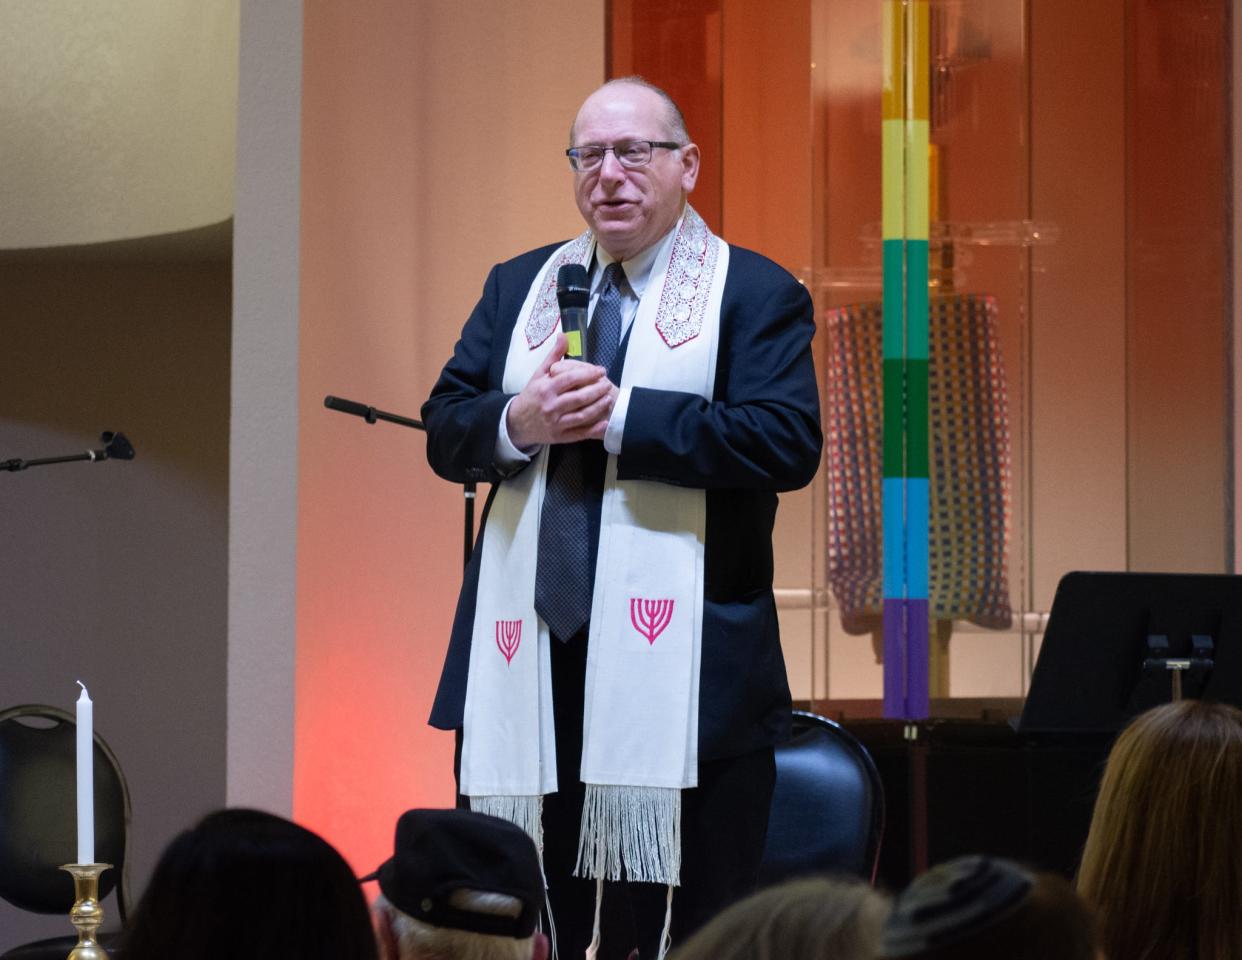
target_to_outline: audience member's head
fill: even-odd
[[[670,954],[670,960],[849,960],[871,960],[879,941],[881,929],[889,909],[888,899],[861,881],[815,877],[789,881],[763,890],[729,907]]]
[[[536,928],[545,890],[535,844],[523,830],[508,821],[466,810],[419,810],[406,811],[397,823],[393,856],[365,880],[378,879],[382,896],[375,903],[382,955],[390,960],[544,960],[549,942]]]
[[[1032,873],[1010,861],[982,856],[965,856],[933,868],[912,882],[896,899],[884,931],[879,957],[915,960],[1093,960],[1097,954],[1091,913],[1063,878],[1052,874]]]
[[[366,902],[351,869],[337,851],[317,834],[280,817],[256,810],[230,809],[212,813],[173,840],[164,852],[127,928],[121,953],[128,960],[217,960],[265,960],[285,956],[309,960],[376,960],[377,950]]]
[[[1077,883],[1080,894],[1096,908],[1102,947],[1109,957],[1161,960],[1242,956],[1242,712],[1232,706],[1202,701],[1183,701],[1155,708],[1137,717],[1121,734],[1110,753],[1097,798]]]

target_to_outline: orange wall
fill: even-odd
[[[812,242],[811,33],[811,5],[804,0],[772,0],[762,5],[743,0],[724,0],[722,24],[722,148],[718,161],[722,171],[722,233],[729,242],[760,251],[805,281],[809,278]],[[821,491],[818,481],[801,490],[782,494],[773,537],[776,589],[805,591],[813,584],[816,550],[815,502]],[[813,615],[808,603],[777,600],[782,642],[793,697],[804,700],[814,696]]]
[[[323,409],[323,395],[333,393],[415,418],[493,262],[581,230],[561,149],[578,102],[603,79],[603,0],[546,0],[519,6],[498,1],[306,0],[304,14],[296,728],[293,814],[337,845],[360,871],[374,866],[390,848],[394,820],[407,807],[452,805],[452,737],[426,727],[460,579],[461,489],[435,478],[426,465],[422,435],[388,423],[374,425]]]
[[[722,0],[684,0],[674,6],[660,0],[612,0],[608,5],[608,37],[607,66],[609,78],[638,74],[667,91],[681,109],[692,140],[700,146],[705,162],[701,165],[692,203],[713,231],[720,232],[722,224],[722,148]]]
[[[742,0],[692,0],[672,8],[659,0],[612,0],[609,7],[609,76],[639,74],[668,91],[683,111],[691,137],[701,148],[704,160],[691,201],[712,227],[732,243],[758,250],[797,274],[809,268],[811,233],[811,138],[810,133],[811,9],[806,0],[773,0],[761,6]]]
[[[1158,571],[1223,572],[1226,564],[1229,520],[1226,509],[1228,422],[1225,414],[1230,362],[1227,328],[1229,305],[1228,191],[1228,4],[1223,0],[1188,0],[1174,5],[1131,1],[1127,25],[1127,176],[1128,418],[1129,569]]]
[[[1239,379],[1242,374],[1242,297],[1232,294],[1232,324],[1233,342],[1231,376],[1230,384],[1233,398],[1233,455],[1230,464],[1233,476],[1233,572],[1242,573],[1242,497],[1242,472],[1239,468],[1238,455],[1242,448],[1242,395]],[[1231,126],[1232,184],[1242,183],[1242,98],[1235,93],[1232,98],[1233,112]],[[1236,288],[1236,278],[1242,275],[1242,190],[1232,189],[1232,274]],[[1242,90],[1242,42],[1242,17],[1233,16],[1231,41],[1232,91]]]
[[[609,5],[609,75],[640,74],[668,91],[684,113],[690,134],[702,150],[703,164],[691,201],[711,226],[730,242],[762,252],[801,277],[807,275],[811,260],[813,186],[811,172],[811,6],[804,0],[773,0],[761,6],[744,0],[693,0],[673,8],[659,0],[613,0]],[[815,487],[783,495],[774,536],[776,588],[807,592],[813,577]],[[813,697],[812,616],[807,602],[785,603],[778,598],[783,647],[795,699]]]
[[[1047,0],[1031,7],[1031,209],[1034,220],[1061,225],[1058,242],[1033,248],[1031,282],[1032,338],[1029,371],[1032,399],[1030,448],[1032,609],[1047,611],[1060,576],[1073,569],[1123,570],[1126,560],[1125,391],[1125,182],[1118,172],[1124,169],[1124,17],[1119,3],[1084,4],[1075,0]]]

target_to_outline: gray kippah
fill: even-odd
[[[880,955],[883,959],[908,957],[930,949],[959,942],[990,926],[1011,912],[1024,900],[1034,884],[1034,876],[1013,862],[985,856],[973,855],[958,858],[937,866],[917,878],[896,898],[893,909],[884,927]]]

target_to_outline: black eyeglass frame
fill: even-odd
[[[629,169],[635,169],[649,164],[656,148],[662,148],[672,150],[681,149],[686,145],[675,142],[643,140],[623,140],[610,145],[585,145],[568,148],[565,153],[574,172],[590,172],[602,165],[607,152],[611,151],[621,165]],[[637,144],[646,144],[649,149],[647,158],[639,163],[630,163],[623,159],[617,149],[631,146]],[[599,163],[589,168],[578,167],[579,155],[585,150],[601,150]]]

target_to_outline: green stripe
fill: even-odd
[[[908,422],[908,430],[906,452],[906,477],[911,478],[929,478],[929,466],[928,361],[909,358],[906,362]]]
[[[928,323],[928,267],[929,249],[927,240],[909,240],[906,246],[907,308],[905,356],[925,360],[929,358],[928,347],[929,332]]]
[[[904,389],[905,382],[904,373],[905,361],[901,359],[884,359],[883,364],[883,477],[887,479],[905,477],[905,457],[904,416],[905,412]]]
[[[884,240],[882,246],[883,258],[883,356],[886,360],[903,357],[905,346],[904,318],[905,286],[905,259],[904,240]]]
[[[929,474],[928,442],[929,438],[928,405],[928,363],[922,360],[885,359],[883,365],[883,478],[927,478]]]

